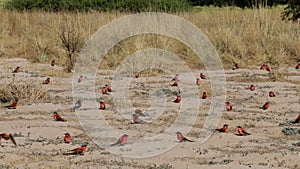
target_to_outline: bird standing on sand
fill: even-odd
[[[77,109],[81,107],[82,105],[81,100],[78,100],[75,104],[74,109]]]
[[[177,138],[179,141],[180,142],[188,141],[189,142],[195,142],[193,141],[188,139],[184,136],[183,136],[181,132],[176,132]]]
[[[78,83],[81,83],[83,80],[83,76],[81,74],[78,80]]]
[[[249,91],[254,91],[255,90],[255,86],[254,85],[250,85],[249,89],[251,90]]]
[[[49,84],[50,82],[50,78],[49,77],[41,84]]]
[[[215,129],[216,131],[223,132],[228,132],[229,130],[229,126],[226,124],[224,124],[222,128]]]
[[[200,78],[202,79],[206,79],[205,75],[202,73],[200,73]]]
[[[18,66],[17,66],[12,73],[18,73],[20,71],[20,67]]]
[[[177,95],[177,98],[172,102],[176,103],[180,103],[181,101],[181,96],[179,95]]]
[[[267,110],[270,106],[270,102],[269,101],[265,103],[262,108],[263,110]]]
[[[68,133],[64,133],[64,142],[66,143],[70,143],[71,141],[71,135]]]
[[[235,69],[239,69],[239,67],[238,63],[235,63],[232,69],[235,70]]]
[[[87,145],[85,144],[81,146],[82,147],[76,148],[74,149],[69,151],[69,152],[62,154],[65,155],[84,155],[84,154],[87,150]]]
[[[132,125],[133,124],[143,124],[146,122],[142,120],[141,120],[137,114],[134,114],[132,115],[133,121]]]
[[[236,135],[240,136],[244,136],[251,135],[251,134],[245,131],[241,126],[237,126],[237,130],[238,134]]]
[[[11,140],[14,144],[15,145],[17,146],[17,144],[12,134],[5,133],[1,133],[0,136],[0,142],[2,138],[3,139],[6,140]]]
[[[139,72],[135,72],[135,78],[139,78],[140,74],[139,76]]]
[[[206,99],[207,97],[207,93],[205,92],[203,92],[202,97],[202,99]]]
[[[17,98],[14,102],[13,100],[13,103],[9,105],[5,106],[2,106],[8,109],[16,109],[18,105],[18,101]]]
[[[269,93],[269,97],[275,97],[276,96],[274,92],[270,91]]]
[[[58,112],[54,111],[56,112],[53,112],[53,119],[56,121],[60,121],[65,122],[66,120],[59,115]]]
[[[116,143],[110,145],[113,146],[118,145],[122,145],[122,146],[126,144],[128,139],[128,135],[127,134],[123,134],[117,141]]]
[[[231,111],[232,110],[232,106],[230,102],[228,100],[226,103],[226,109],[227,111]]]
[[[51,66],[55,66],[56,63],[54,58],[51,62]]]
[[[100,103],[99,109],[101,110],[105,110],[106,108],[106,106],[104,102],[103,101],[100,101],[99,105]]]

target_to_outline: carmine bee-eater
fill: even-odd
[[[55,66],[56,63],[54,58],[51,62],[51,66]]]
[[[196,83],[199,87],[200,83],[200,79],[198,77],[196,80]]]
[[[240,136],[244,136],[251,135],[251,134],[245,131],[241,126],[237,126],[237,130],[238,134],[236,135]]]
[[[56,112],[53,112],[53,119],[56,121],[60,121],[65,122],[66,120],[59,115],[58,112],[54,111]]]
[[[207,93],[205,92],[203,92],[202,97],[202,99],[206,99],[207,97]]]
[[[142,124],[147,123],[145,121],[141,120],[137,114],[134,114],[132,115],[133,121],[132,125],[133,124]]]
[[[269,93],[269,97],[275,97],[276,96],[274,92],[270,91]]]
[[[111,85],[106,84],[105,87],[106,87],[108,92],[112,92],[112,90],[110,86]]]
[[[49,77],[41,84],[49,84],[50,82],[50,78]]]
[[[239,69],[239,67],[238,63],[235,63],[232,69],[235,70],[235,69]]]
[[[122,145],[122,146],[126,144],[128,139],[128,135],[127,134],[123,134],[117,141],[116,143],[110,145],[113,146],[118,145]]]
[[[259,68],[262,70],[266,70],[270,72],[271,71],[269,66],[265,64],[264,64]]]
[[[249,89],[251,90],[249,91],[254,91],[255,90],[255,86],[254,85],[250,85]]]
[[[263,110],[267,110],[270,106],[270,102],[269,101],[265,103],[262,108]]]
[[[78,83],[81,83],[83,80],[84,79],[82,75],[81,74],[78,80]]]
[[[103,93],[101,94],[105,94],[109,95],[107,87],[102,87],[101,92]]]
[[[135,78],[139,78],[140,75],[139,72],[135,72]]]
[[[177,138],[179,141],[180,142],[188,141],[189,142],[195,142],[193,141],[188,139],[184,136],[183,136],[181,132],[176,132]]]
[[[13,101],[14,102],[9,105],[5,106],[2,106],[8,109],[16,109],[18,105],[18,100],[16,99],[17,100]]]
[[[70,143],[71,141],[71,135],[68,133],[64,133],[64,142],[66,143]]]
[[[300,61],[295,68],[296,69],[300,69]]]
[[[180,103],[181,101],[181,96],[179,95],[177,95],[177,98],[172,102],[176,103]]]
[[[292,123],[300,123],[300,114],[299,114],[295,121]]]
[[[78,100],[75,104],[74,109],[77,109],[81,107],[82,105],[81,100]]]
[[[102,101],[100,101],[99,106],[100,104],[99,109],[101,110],[105,110],[106,108],[106,106],[104,102]]]
[[[1,133],[0,136],[0,142],[2,138],[3,139],[6,140],[11,140],[14,144],[15,145],[17,146],[17,144],[12,134],[5,133]]]
[[[20,67],[18,66],[17,66],[12,73],[18,73],[20,71]]]
[[[200,73],[200,78],[202,79],[206,79],[205,75],[202,73]]]
[[[84,154],[87,150],[87,145],[85,144],[81,146],[82,147],[76,148],[75,149],[68,151],[70,152],[64,153],[62,154],[65,155],[84,155]]]
[[[230,102],[228,100],[226,103],[226,109],[227,111],[231,111],[232,110],[232,106]]]
[[[219,128],[215,129],[216,131],[223,132],[228,132],[229,130],[229,126],[226,124],[224,124],[222,128]]]
[[[146,116],[142,111],[141,109],[136,109],[135,111],[135,115],[136,114],[140,116]]]

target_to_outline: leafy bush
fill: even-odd
[[[11,0],[6,2],[5,7],[6,9],[15,10],[36,10],[55,11],[53,12],[62,11],[85,11],[94,10],[104,12],[114,11],[127,12],[148,12],[152,11],[169,12],[175,12],[186,11],[191,8],[187,0],[113,0],[109,1],[105,0]]]

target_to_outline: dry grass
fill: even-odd
[[[13,80],[11,83],[7,84],[1,84],[0,87],[0,101],[4,103],[13,101],[17,99],[18,100],[25,100],[31,102],[39,101],[43,101],[50,98],[50,96],[47,91],[45,91],[41,85],[42,84],[37,84],[33,81],[23,81],[17,82]]]
[[[242,66],[246,67],[255,64],[267,63],[271,65],[282,65],[293,64],[300,59],[300,32],[298,23],[282,22],[280,16],[281,10],[277,9],[242,10],[238,9],[225,8],[221,9],[212,9],[199,12],[181,13],[177,15],[186,19],[200,28],[209,38],[216,47],[219,54],[226,68],[231,66],[233,62],[238,62]],[[59,34],[63,25],[73,25],[76,32],[80,32],[81,38],[86,40],[102,26],[119,17],[129,14],[130,13],[99,13],[95,12],[83,13],[57,13],[35,12],[19,12],[0,10],[0,17],[1,21],[0,28],[1,39],[0,44],[0,56],[5,57],[22,57],[27,58],[33,62],[48,62],[54,58],[57,59],[60,65],[65,65],[68,61],[60,39]],[[153,47],[169,50],[185,60],[191,68],[198,68],[202,65],[193,52],[181,43],[173,39],[162,36],[147,34],[149,35],[140,35],[124,40],[115,46],[108,54],[105,61],[100,64],[101,68],[106,69],[113,69],[121,62],[123,58],[138,50]]]

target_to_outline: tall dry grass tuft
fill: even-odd
[[[20,81],[16,82],[14,78],[13,78],[12,82],[8,84],[1,84],[0,87],[0,101],[3,103],[10,102],[16,100],[25,100],[29,102],[43,101],[48,99],[51,97],[50,96],[47,91],[42,88],[41,84],[38,84],[33,81]]]
[[[209,8],[199,12],[178,13],[177,15],[186,19],[197,26],[205,33],[215,46],[226,68],[231,66],[234,61],[245,67],[253,65],[259,65],[263,63],[284,65],[293,64],[300,59],[300,34],[299,23],[283,22],[280,17],[282,11],[276,8],[270,9],[265,9],[243,10],[235,8],[221,8],[217,9]],[[74,32],[80,32],[80,37],[85,41],[102,26],[119,17],[129,14],[130,13],[100,13],[96,12],[78,13],[67,13],[61,12],[57,13],[41,12],[20,12],[0,10],[0,18],[2,22],[0,24],[0,56],[5,57],[23,57],[35,62],[48,62],[52,59],[56,59],[59,65],[68,65],[69,60],[66,56],[63,44],[60,39],[62,25],[73,25]],[[142,35],[126,39],[118,44],[110,51],[102,64],[103,68],[114,68],[122,59],[137,50],[152,47],[156,47],[168,50],[183,58],[187,61],[189,66],[193,68],[199,68],[201,65],[194,53],[181,43],[171,38],[154,35]]]

